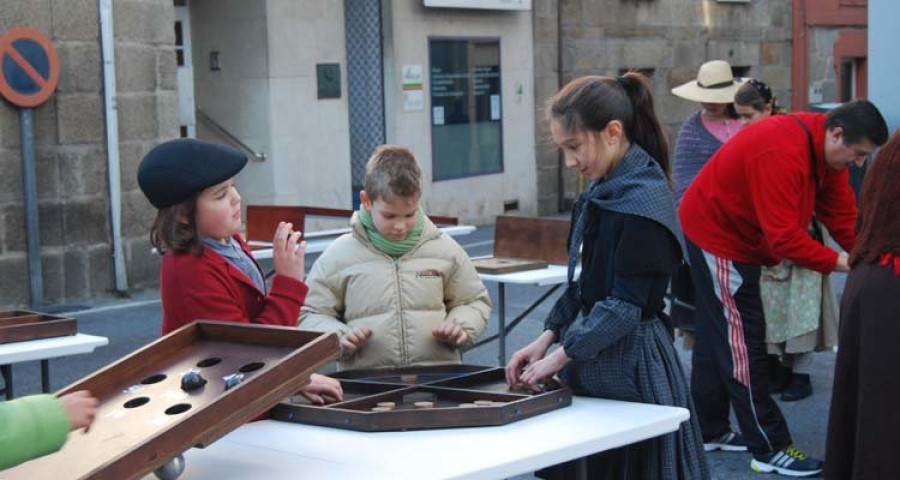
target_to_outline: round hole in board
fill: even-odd
[[[150,397],[143,396],[141,397],[137,397],[126,402],[123,406],[128,409],[135,408],[142,406],[146,404],[150,401]]]
[[[161,382],[167,378],[165,374],[156,374],[145,378],[140,382],[141,384],[148,385],[157,383]]]
[[[239,372],[244,373],[248,373],[253,372],[262,368],[265,364],[262,362],[253,362],[246,364],[239,368]]]
[[[177,404],[165,410],[166,415],[175,415],[183,413],[187,411],[191,408],[191,404],[181,403],[182,404]]]
[[[204,368],[211,367],[220,363],[221,363],[222,359],[218,357],[211,357],[203,360],[197,363],[197,367]]]

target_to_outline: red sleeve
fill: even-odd
[[[231,277],[227,269],[199,261],[194,267],[194,271],[189,282],[183,282],[186,288],[176,294],[183,295],[182,304],[184,311],[179,313],[181,325],[170,325],[169,331],[195,320],[200,319],[286,326],[295,326],[308,289],[304,283],[295,279],[278,275],[274,276],[271,292],[265,297],[254,289],[244,286]]]
[[[849,183],[849,173],[847,169],[836,171],[828,169],[817,196],[816,207],[816,213],[830,234],[845,251],[850,252],[854,248],[856,241],[856,234],[854,228],[858,212],[855,197]]]
[[[837,252],[813,240],[805,228],[801,228],[801,201],[809,192],[808,171],[798,165],[792,155],[779,150],[767,152],[745,163],[745,169],[758,221],[771,250],[778,256],[792,261],[804,267],[824,273],[829,273],[834,269],[838,256]]]
[[[308,290],[307,284],[294,278],[275,274],[273,278],[271,290],[265,300],[265,306],[258,316],[251,323],[279,325],[295,327],[299,318],[300,310],[304,303]]]

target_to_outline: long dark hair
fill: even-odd
[[[671,181],[671,171],[668,146],[660,124],[654,112],[650,84],[646,77],[636,72],[629,72],[620,77],[585,76],[574,79],[548,100],[547,112],[548,120],[556,120],[568,131],[586,130],[602,131],[612,119],[622,121],[626,138],[636,143],[655,159]]]
[[[151,243],[161,255],[169,251],[175,253],[191,253],[199,256],[203,250],[202,242],[200,242],[195,219],[197,194],[189,199],[176,205],[158,210],[157,216],[151,228],[150,235]]]
[[[888,253],[900,256],[900,209],[897,202],[900,194],[900,131],[893,133],[890,139],[881,149],[865,175],[859,202],[860,209],[856,224],[857,240],[850,257],[850,264],[855,265],[860,261],[868,263],[875,262],[881,254]]]

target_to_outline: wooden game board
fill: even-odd
[[[71,318],[28,311],[5,311],[0,313],[0,344],[5,343],[24,341],[53,337],[72,335],[77,334],[77,324],[75,319]]]
[[[316,407],[301,397],[294,397],[272,409],[272,417],[277,420],[334,427],[366,432],[503,425],[570,405],[572,394],[568,388],[554,381],[548,382],[541,393],[510,389],[506,384],[504,369],[466,365],[412,367],[390,370],[375,370],[344,372],[332,376],[340,379],[344,393],[344,401]],[[395,404],[389,411],[372,411],[386,402]],[[420,408],[415,405],[420,402],[431,403],[430,407]]]
[[[491,274],[501,274],[546,268],[548,264],[564,264],[568,262],[567,242],[570,222],[563,219],[513,216],[497,216],[495,227],[493,257],[473,259],[476,270],[480,273]]]
[[[123,479],[138,478],[154,470],[185,450],[195,446],[206,446],[295,393],[308,381],[310,374],[339,354],[337,334],[301,331],[293,328],[202,321],[190,324],[143,348],[117,362],[62,390],[60,394],[86,389],[99,398],[100,404],[95,421],[88,433],[73,432],[62,450],[0,473],[0,478],[43,479]],[[181,374],[191,370],[198,372],[209,382],[199,389],[188,392],[181,390]],[[223,378],[233,373],[243,373],[244,381],[226,391]]]

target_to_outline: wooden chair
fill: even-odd
[[[355,210],[306,206],[279,206],[247,205],[246,239],[256,241],[271,242],[279,222],[284,221],[292,222],[295,230],[302,231],[305,238],[306,234],[305,222],[308,217],[317,216],[343,218],[349,219]],[[437,225],[459,225],[459,217],[429,215],[430,219]]]
[[[271,242],[272,241],[279,222],[284,221],[293,223],[294,230],[303,232],[305,224],[305,211],[304,207],[292,206],[276,206],[248,205],[246,215],[246,240],[250,241]]]

